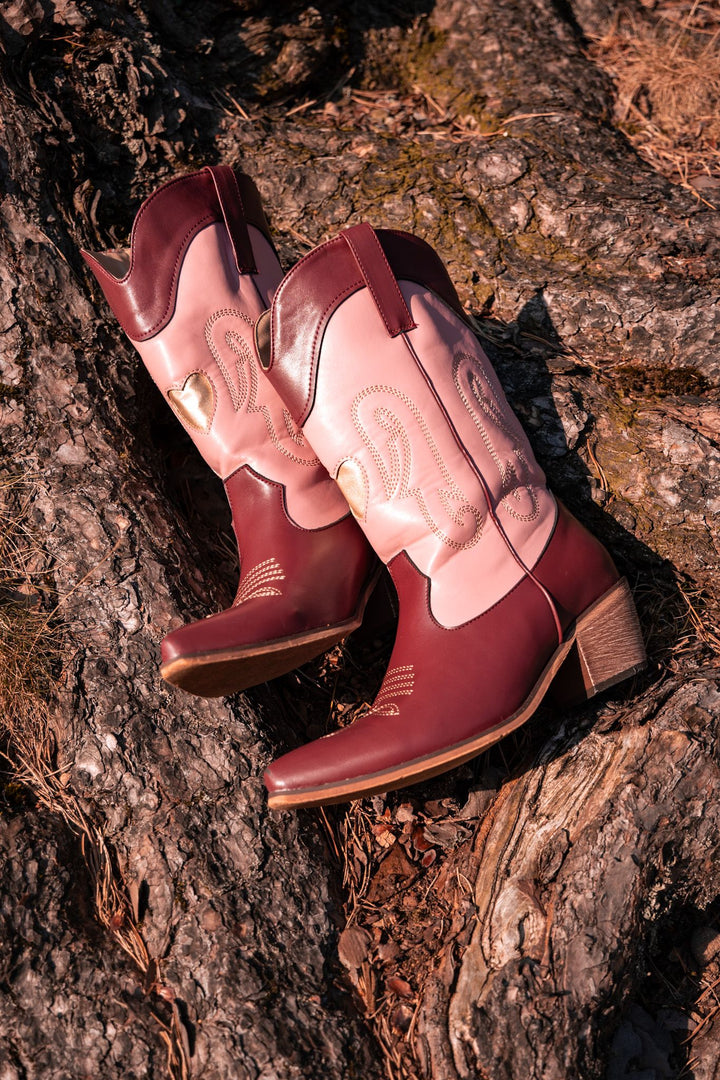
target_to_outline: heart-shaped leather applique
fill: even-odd
[[[191,427],[201,431],[207,433],[211,427],[214,415],[216,396],[214,387],[208,376],[202,372],[193,372],[186,379],[181,388],[173,387],[166,392],[171,405],[178,416]]]

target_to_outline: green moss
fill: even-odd
[[[12,780],[3,785],[3,791],[5,802],[11,809],[16,810],[25,809],[31,802],[30,793],[26,787],[15,780]]]
[[[558,245],[551,239],[540,233],[537,228],[532,226],[515,234],[512,239],[515,247],[524,257],[535,258],[552,259],[560,256]],[[563,252],[563,261],[565,261],[564,254]]]
[[[374,207],[383,208],[380,215],[383,225],[402,228],[423,237],[443,258],[451,263],[453,279],[463,298],[484,306],[492,295],[491,273],[485,282],[475,268],[480,264],[486,268],[494,264],[500,242],[481,206],[471,198],[459,199],[456,180],[442,178],[437,154],[425,144],[405,143],[393,148],[393,156],[385,160],[381,150],[377,158],[368,162],[357,181],[354,201],[358,208]],[[481,260],[477,250],[488,253]]]
[[[456,80],[456,72],[442,55],[448,39],[448,32],[425,25],[420,31],[414,49],[411,42],[403,58],[397,58],[401,90],[410,93],[417,86],[443,106],[450,108],[454,117],[472,116],[483,129],[491,129],[498,125],[498,117],[488,112],[485,105],[485,99],[474,90],[461,88]]]
[[[453,93],[452,73],[445,70],[439,62],[439,56],[447,42],[447,33],[430,27],[425,27],[419,36],[414,48],[411,45],[399,67],[402,89],[409,91],[417,85],[427,92],[440,98]]]
[[[636,420],[636,402],[631,404],[626,401],[614,398],[607,402],[607,412],[615,428],[619,432],[626,432],[633,428]],[[627,444],[623,444],[622,454],[627,454],[628,451]]]
[[[615,370],[618,388],[623,395],[630,396],[641,394],[662,397],[670,395],[701,395],[709,389],[708,379],[694,367],[675,368],[664,366],[651,366],[627,363],[620,366]]]

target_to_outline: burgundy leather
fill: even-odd
[[[552,537],[543,554],[533,569],[534,575],[548,590],[564,616],[564,627],[604,594],[619,580],[620,575],[609,553],[558,500],[558,517]]]
[[[255,273],[257,269],[248,230],[241,192],[235,172],[230,166],[220,165],[218,166],[207,166],[205,171],[209,172],[213,180],[218,200],[232,245],[237,269],[239,273]]]
[[[403,552],[389,566],[399,596],[400,620],[386,680],[394,679],[396,670],[411,667],[412,689],[408,694],[388,695],[386,708],[397,706],[395,715],[374,711],[327,737],[292,751],[275,761],[265,773],[265,783],[271,793],[313,788],[382,771],[426,756],[479,735],[511,716],[525,701],[557,647],[557,635],[551,612],[542,594],[527,576],[497,606],[453,631],[440,627],[430,616],[428,581]],[[410,685],[406,672],[403,686]],[[382,701],[382,688],[375,703]]]
[[[370,290],[374,302],[391,338],[415,328],[415,324],[375,231],[368,224],[364,223],[346,230],[341,234],[352,251],[366,287]]]
[[[179,275],[185,252],[194,237],[200,230],[213,223],[226,221],[216,187],[218,174],[228,210],[228,170],[219,173],[206,170],[171,180],[156,191],[142,205],[133,224],[130,246],[131,258],[130,269],[122,279],[115,278],[90,252],[82,251],[83,257],[97,278],[110,305],[128,336],[135,341],[143,341],[157,334],[173,317]],[[249,177],[238,172],[236,179],[246,221],[261,230],[269,239],[268,228],[257,190]],[[230,212],[227,226],[236,251],[243,257],[247,235],[245,220],[240,227],[236,210]]]
[[[537,586],[528,576],[488,612],[452,630],[441,627],[432,619],[429,604],[429,583],[404,552],[395,558],[389,568],[397,589],[400,613],[397,635],[386,680],[399,668],[412,667],[412,693],[396,697],[397,714],[372,713],[330,736],[294,750],[278,759],[265,773],[265,783],[271,793],[314,788],[389,769],[475,737],[513,714],[523,704],[558,645],[555,625],[549,607]],[[565,629],[618,580],[619,574],[605,548],[560,504],[554,534],[533,572],[559,604]]]
[[[237,597],[242,597],[244,580],[259,565],[274,559],[283,574],[270,581],[273,593],[262,592],[225,611],[180,628],[167,636],[162,643],[162,662],[166,663],[177,658],[272,641],[294,634],[343,622],[354,615],[362,589],[376,561],[361,530],[350,515],[325,528],[305,530],[291,522],[285,508],[282,485],[270,482],[245,465],[226,480],[225,485],[233,516],[233,524],[240,553],[240,580]]]
[[[314,397],[314,381],[320,347],[327,322],[341,302],[366,285],[366,280],[350,245],[342,232],[307,255],[289,272],[275,297],[272,309],[271,334],[271,355],[267,370],[272,372],[272,380],[296,422],[302,425],[310,412]],[[377,230],[376,235],[390,268],[397,279],[418,282],[437,294],[463,318],[464,312],[444,265],[432,248],[417,237],[400,231]]]

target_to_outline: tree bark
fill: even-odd
[[[37,823],[32,807],[7,823],[3,907],[16,944],[5,960],[1,991],[3,1077],[166,1076],[166,1054],[175,1076],[236,1077],[377,1076],[380,1069],[363,1020],[352,1010],[333,947],[340,912],[318,821],[268,814],[260,774],[273,752],[259,714],[273,699],[263,692],[227,701],[204,701],[173,692],[158,676],[158,643],[171,628],[228,600],[231,582],[218,498],[202,466],[161,415],[149,379],[80,267],[78,244],[95,245],[95,194],[109,184],[120,227],[132,220],[134,198],[168,172],[180,166],[174,151],[184,137],[183,166],[192,152],[193,128],[209,107],[198,101],[185,123],[174,77],[164,67],[145,12],[127,7],[28,3],[4,11],[3,172],[1,271],[3,294],[3,449],[6,474],[25,475],[35,488],[29,525],[46,552],[64,652],[53,715],[63,787],[41,777],[39,810],[58,814]],[[102,840],[108,844],[118,896],[104,913],[106,935],[90,925],[98,873],[108,873]],[[87,882],[77,881],[81,836],[90,863]],[[134,972],[117,941],[127,941],[139,960]],[[89,895],[85,919],[75,912],[77,890]],[[67,818],[80,836],[71,845],[63,833]],[[147,138],[159,157],[151,164],[143,150]]]
[[[400,1077],[564,1079],[714,1077],[720,1039],[704,990],[719,973],[712,943],[718,911],[718,735],[717,538],[720,418],[717,283],[719,213],[652,171],[612,123],[612,83],[588,57],[586,36],[603,30],[617,6],[603,2],[409,0],[389,14],[373,5],[203,5],[16,0],[0,16],[3,43],[1,439],[7,472],[32,474],[32,524],[53,588],[39,590],[62,635],[64,660],[52,716],[66,817],[20,800],[2,821],[3,915],[19,941],[0,982],[5,1077],[162,1076],[166,1068],[205,1077]],[[160,684],[156,646],[169,628],[228,602],[234,573],[220,497],[163,407],[80,262],[76,248],[122,241],[141,197],[175,172],[217,160],[237,162],[258,181],[287,265],[318,241],[359,220],[417,231],[444,257],[554,488],[609,547],[634,587],[651,658],[648,673],[571,713],[544,706],[530,724],[477,761],[433,782],[326,814],[269,815],[259,775],[272,754],[333,727],[330,714],[371,696],[388,653],[368,636],[297,674],[224,702],[199,702]],[[102,929],[92,925],[99,865],[117,890]],[[67,816],[92,853],[89,872],[64,824]]]

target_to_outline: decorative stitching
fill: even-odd
[[[246,314],[238,309],[224,308],[216,311],[207,321],[204,328],[204,333],[207,345],[221,373],[229,391],[233,407],[236,412],[240,411],[249,391],[248,382],[244,370],[235,360],[236,370],[240,385],[239,392],[221,355],[212,337],[212,331],[215,324],[220,318],[235,317],[252,327],[252,322]],[[251,388],[255,386],[252,380],[253,368],[251,355],[246,345],[244,355],[238,350],[233,348],[228,339],[232,331],[227,331],[225,337],[225,341],[236,355],[241,355],[243,360],[247,360],[251,375]],[[251,401],[255,399],[251,391]]]
[[[240,582],[237,594],[233,603],[234,608],[254,598],[282,595],[282,590],[270,584],[272,582],[285,580],[285,573],[276,559],[272,557],[262,561],[250,570]]]
[[[384,385],[375,385],[364,388],[354,399],[351,408],[353,421],[380,474],[387,500],[414,496],[423,518],[430,529],[444,544],[456,550],[464,550],[475,545],[482,536],[484,520],[482,512],[468,501],[457,483],[452,477],[426,422],[412,399],[395,387]],[[373,394],[387,394],[398,399],[408,408],[430,451],[446,486],[437,492],[446,514],[456,525],[462,527],[468,513],[475,519],[475,530],[468,540],[461,542],[453,539],[444,532],[433,518],[420,488],[409,486],[413,462],[411,440],[400,419],[388,408],[376,407],[373,414],[374,421],[394,438],[389,444],[391,460],[389,469],[367,431],[359,414],[360,403]],[[402,444],[402,464],[397,448],[397,440]],[[452,509],[451,500],[463,503],[456,509]]]
[[[414,689],[414,665],[403,665],[388,670],[377,697],[370,710],[370,714],[377,714],[387,716],[398,716],[400,709],[398,703],[393,699],[411,695]]]
[[[533,486],[529,481],[530,466],[521,446],[513,445],[512,451],[516,458],[519,467],[517,471],[512,462],[503,462],[494,447],[489,435],[476,410],[468,399],[461,384],[459,369],[463,361],[468,362],[474,370],[470,372],[468,380],[471,393],[477,405],[485,416],[516,443],[518,434],[505,420],[488,376],[476,358],[469,353],[458,352],[453,360],[453,377],[458,393],[480,434],[488,452],[497,467],[501,480],[501,504],[507,512],[519,521],[529,522],[535,520],[540,512],[539,503]],[[507,503],[510,497],[519,500],[518,487],[524,488],[528,493],[532,507],[531,512],[523,514]],[[487,388],[487,394],[480,390],[479,382],[484,378]],[[529,479],[523,484],[522,474]]]
[[[248,414],[261,413],[273,446],[283,455],[298,464],[313,467],[319,465],[318,457],[301,457],[291,452],[281,441],[267,405],[257,403],[258,383],[258,370],[255,358],[246,341],[236,330],[227,329],[224,336],[225,344],[235,356],[235,371],[239,385],[237,386],[226,365],[213,338],[213,328],[219,319],[228,317],[237,318],[252,327],[252,320],[241,310],[230,308],[223,308],[215,312],[206,323],[204,330],[206,342],[227,386],[234,411],[240,413],[244,404]],[[295,445],[301,448],[306,446],[302,430],[294,427],[292,418],[287,409],[282,407],[283,422],[288,435]],[[249,374],[249,382],[246,373],[246,367]]]

